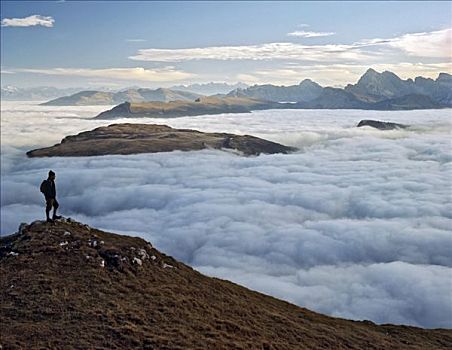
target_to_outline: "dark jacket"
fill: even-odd
[[[43,181],[40,187],[41,192],[43,193],[46,199],[52,199],[56,198],[56,191],[55,182],[51,180],[48,179]]]

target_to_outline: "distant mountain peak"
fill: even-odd
[[[451,74],[442,72],[443,73],[439,73],[438,78],[437,77],[436,81],[450,81],[452,80],[452,76]]]
[[[364,75],[369,74],[379,74],[377,71],[372,68],[368,68],[365,73]]]
[[[313,86],[311,85],[320,86],[319,84],[308,78],[303,80],[298,84],[300,85]]]

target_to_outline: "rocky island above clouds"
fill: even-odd
[[[187,129],[175,129],[165,125],[145,124],[133,124],[125,123],[99,127],[90,131],[82,132],[77,135],[65,137],[60,143],[53,146],[34,150],[27,152],[27,157],[78,156],[93,156],[118,154],[123,155],[145,153],[168,152],[177,150],[186,151],[209,149],[217,149],[230,151],[249,156],[262,154],[289,153],[297,149],[256,137],[247,135],[237,135],[225,133],[208,133]]]

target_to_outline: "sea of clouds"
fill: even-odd
[[[45,218],[44,205],[39,186],[50,168],[57,173],[57,190],[62,214],[101,229],[144,237],[159,249],[209,275],[220,277],[329,315],[354,319],[368,319],[378,323],[407,324],[431,328],[452,326],[452,193],[451,110],[387,112],[349,110],[273,110],[242,114],[159,119],[117,120],[113,122],[151,122],[206,131],[221,131],[254,135],[300,148],[299,152],[288,155],[263,155],[256,157],[240,157],[230,153],[213,150],[136,155],[69,158],[25,158],[26,150],[58,143],[64,136],[111,123],[88,119],[109,107],[52,107],[23,102],[2,102],[1,119],[1,235],[14,233],[20,223]],[[377,119],[414,125],[411,129],[387,131],[354,127],[362,119]]]

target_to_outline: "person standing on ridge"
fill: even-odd
[[[55,173],[51,169],[48,174],[48,179],[43,181],[40,187],[41,192],[44,194],[46,202],[46,214],[47,222],[51,222],[62,217],[55,214],[59,206],[59,204],[56,199]],[[51,220],[49,214],[52,208],[53,206],[53,215]]]

